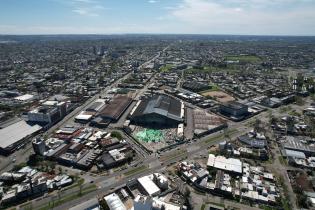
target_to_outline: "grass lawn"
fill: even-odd
[[[206,90],[201,91],[198,93],[202,95],[204,93],[206,93],[212,91],[220,91],[220,89],[218,85],[214,84],[211,84],[208,86],[212,87]]]
[[[203,203],[200,210],[205,210],[206,205],[204,204]]]
[[[165,65],[161,67],[160,66],[160,71],[163,72],[169,72],[170,70],[173,66],[174,65],[168,64]]]
[[[292,107],[290,106],[284,106],[280,107],[279,111],[281,114],[290,112],[292,109]]]
[[[232,64],[225,67],[219,67],[209,66],[205,66],[201,68],[192,68],[185,70],[185,73],[209,73],[214,72],[227,71],[229,72],[234,71],[239,69],[239,66],[235,65],[232,65]]]
[[[227,55],[229,56],[225,56],[225,60],[232,61],[236,61],[250,63],[257,63],[263,61],[258,56],[250,55]]]
[[[287,165],[287,161],[281,156],[278,157],[280,163],[283,165]]]
[[[140,166],[129,171],[125,173],[123,174],[128,177],[129,176],[139,173],[143,172],[148,169],[147,166],[141,165],[143,166]]]

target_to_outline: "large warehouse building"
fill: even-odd
[[[0,153],[4,155],[7,155],[13,152],[14,150],[25,142],[29,140],[32,136],[36,135],[42,128],[41,126],[37,125],[31,125],[26,122],[23,120],[21,120],[7,127],[0,129]]]
[[[229,117],[234,120],[237,121],[244,119],[249,113],[248,112],[248,106],[244,104],[235,101],[231,101],[226,103],[220,104],[220,105],[219,109],[220,113],[228,117]]]
[[[232,158],[227,158],[223,156],[216,156],[212,154],[209,154],[208,160],[207,163],[207,167],[219,169],[217,170],[223,170],[231,173],[238,174],[238,175],[242,174],[243,166],[242,162],[238,159]]]
[[[132,122],[138,124],[147,125],[157,127],[162,126],[160,127],[167,126],[176,126],[184,121],[184,103],[181,101],[166,95],[154,95],[154,96],[140,100],[136,105],[132,111],[131,110],[130,117]]]
[[[132,99],[126,96],[121,95],[114,98],[110,101],[108,105],[106,105],[104,109],[100,112],[100,115],[104,120],[117,121],[129,106],[132,102]]]

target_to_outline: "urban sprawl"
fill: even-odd
[[[0,36],[0,187],[1,209],[58,209],[82,210],[93,209],[120,210],[249,209],[315,209],[315,39],[310,37],[217,36],[199,35],[82,35],[57,36]]]

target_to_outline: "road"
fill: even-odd
[[[78,107],[66,116],[60,121],[56,124],[47,130],[43,135],[45,136],[49,136],[55,132],[58,128],[64,126],[62,125],[72,124],[70,123],[74,121],[75,116],[79,114],[79,113],[87,108],[97,99],[101,96],[103,95],[109,90],[115,87],[122,81],[129,77],[132,73],[133,72],[130,72],[125,75],[108,86],[104,88],[97,94],[93,96],[86,101],[80,106]],[[0,172],[11,170],[13,166],[21,163],[25,162],[28,158],[33,152],[31,142],[28,142],[30,143],[26,144],[24,149],[19,150],[14,153],[9,156],[11,157],[1,157],[0,160]],[[169,45],[162,50],[162,51],[158,52],[156,56],[153,57],[138,67],[140,69],[147,65],[156,59],[160,56],[161,52],[163,52],[169,48]],[[15,159],[15,162],[13,163],[12,159]],[[122,121],[121,120],[119,125],[120,125]]]
[[[158,154],[146,155],[138,162],[140,166],[144,166],[147,168],[129,176],[124,175],[129,172],[135,169],[132,167],[119,171],[113,173],[106,176],[94,177],[93,181],[99,189],[76,199],[63,204],[54,209],[66,209],[90,199],[96,196],[102,196],[125,184],[128,180],[137,178],[147,174],[165,169],[169,165],[176,163],[181,160],[186,159],[190,159],[198,155],[203,156],[201,155],[207,154],[208,146],[217,145],[220,141],[226,140],[222,131],[219,131],[196,140],[185,143],[172,150],[166,151],[159,155]],[[248,123],[257,119],[266,119],[268,116],[268,112],[263,112],[254,117],[238,123],[229,122],[229,129],[232,131],[229,139],[233,139],[251,130],[251,128]],[[92,97],[81,106],[76,109],[71,113],[67,117],[52,128],[47,131],[47,134],[52,133],[57,128],[65,124],[81,111],[85,109],[102,94],[111,88],[123,79],[127,78],[132,73],[129,73],[118,80],[110,86],[101,91],[102,92]],[[56,199],[57,192],[53,192],[39,202],[35,200],[32,201],[32,205],[35,209],[46,203],[50,202],[52,199]],[[139,67],[141,68],[159,57],[160,53]],[[73,194],[79,190],[74,188],[69,191],[64,193]],[[91,183],[87,183],[83,186],[87,187],[91,185]],[[167,46],[164,50],[168,48]]]
[[[130,76],[131,72],[121,78],[115,81],[112,85],[108,86],[102,90],[97,94],[87,100],[85,103],[78,107],[66,116],[60,121],[49,129],[42,135],[47,136],[48,136],[55,132],[58,128],[69,123],[74,121],[74,117],[87,108],[97,99],[104,93],[112,88],[124,79],[125,79],[129,76]],[[33,152],[31,144],[31,142],[30,142],[24,147],[26,148],[17,151],[9,156],[10,157],[1,158],[0,163],[0,171],[2,172],[6,171],[11,170],[13,166],[26,161],[28,158]],[[12,158],[15,158],[16,160],[13,164],[12,162]]]
[[[170,150],[162,153],[158,159],[157,154],[153,154],[147,157],[141,164],[147,167],[146,169],[138,173],[128,176],[123,175],[135,168],[128,168],[124,170],[115,172],[107,176],[98,177],[94,179],[94,183],[98,186],[97,190],[59,206],[53,209],[67,209],[73,206],[86,201],[96,196],[103,196],[125,184],[129,180],[138,178],[144,175],[163,170],[169,165],[176,163],[181,160],[186,159],[190,159],[198,155],[205,154],[209,146],[216,145],[221,141],[226,140],[222,132],[216,132],[200,139],[192,142],[181,145],[175,149]],[[39,207],[45,203],[51,202],[53,198],[57,199],[57,192],[54,192],[39,202],[33,201],[32,205],[35,209]],[[235,133],[231,134],[231,138],[236,138],[237,136],[249,131],[249,129],[243,129],[243,124],[246,124],[247,121],[242,122],[244,123],[236,124],[232,129],[234,130],[240,127],[240,131]],[[213,141],[209,141],[209,138],[218,136],[221,138],[216,138],[215,137]],[[86,187],[91,185],[89,182],[84,185]],[[69,193],[75,193],[73,188]]]
[[[124,174],[134,169],[133,167],[120,171],[118,171],[106,176],[96,177],[93,178],[94,183],[98,186],[97,190],[83,196],[74,200],[68,202],[54,209],[66,209],[90,199],[96,196],[102,196],[125,184],[129,180],[138,178],[144,175],[163,170],[169,165],[176,163],[181,160],[186,159],[190,159],[197,155],[201,155],[206,154],[209,146],[216,145],[220,142],[227,139],[222,135],[222,131],[217,132],[201,138],[195,141],[191,141],[176,148],[162,153],[158,159],[156,153],[146,157],[143,161],[141,160],[141,165],[147,166],[147,169],[129,176],[125,176]],[[248,119],[248,120],[238,123],[233,124],[230,129],[231,130],[237,131],[230,135],[230,139],[236,138],[238,136],[249,131],[251,129],[246,126],[247,122],[254,119]],[[57,199],[57,192],[53,192],[39,202],[35,200],[32,201],[32,207],[36,209],[45,203],[51,202],[53,199]],[[75,193],[75,188],[70,190],[70,192],[65,191],[65,194]],[[268,113],[262,113],[256,117],[260,118]],[[92,183],[86,183],[83,187],[88,187]],[[209,141],[210,137],[211,138],[215,139],[213,141]],[[218,136],[220,138],[213,138]]]

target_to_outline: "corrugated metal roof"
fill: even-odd
[[[103,117],[110,118],[116,120],[118,120],[121,115],[131,103],[132,101],[132,99],[128,97],[124,96],[116,96],[118,97],[113,98],[106,107],[102,110],[100,115]]]
[[[148,99],[143,99],[137,108],[133,113],[133,116],[137,116],[154,113],[179,121],[182,121],[181,114],[181,106],[182,106],[180,101],[174,98],[164,95],[154,95],[154,96]]]
[[[116,193],[112,193],[112,194],[105,196],[104,198],[110,210],[126,210],[126,208]]]
[[[21,121],[15,123],[9,126],[2,129],[0,129],[0,146],[1,148],[5,148],[15,143],[32,134],[42,129],[42,127],[38,125],[30,125],[25,122],[26,121],[21,120]]]
[[[304,159],[306,158],[305,154],[302,152],[292,150],[286,149],[284,149],[284,154],[288,157],[292,157]]]

